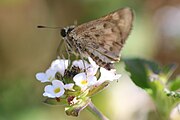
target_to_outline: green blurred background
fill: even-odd
[[[34,78],[37,72],[44,71],[48,68],[52,60],[56,59],[56,51],[61,39],[59,32],[59,30],[44,29],[44,30],[35,28],[37,25],[58,26],[62,27],[72,25],[76,19],[79,24],[98,18],[110,12],[123,7],[130,7],[134,9],[135,15],[134,27],[122,52],[122,57],[127,58],[138,57],[158,61],[163,64],[174,63],[180,63],[180,1],[178,0],[0,0],[0,120],[72,120],[95,120],[94,116],[86,110],[83,110],[78,118],[66,116],[64,112],[64,107],[58,106],[49,106],[42,103],[44,99],[42,95],[44,86]],[[99,94],[93,97],[94,104],[106,115],[113,120],[146,120],[146,115],[152,110],[154,110],[154,106],[151,100],[145,92],[133,84],[124,70],[124,64],[120,62],[119,72],[123,74],[122,78],[117,82],[112,83],[108,88]],[[180,74],[180,68],[175,72]]]

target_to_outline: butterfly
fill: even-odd
[[[112,63],[120,61],[120,53],[129,34],[132,28],[133,18],[133,13],[132,9],[128,8],[122,8],[100,18],[77,26],[74,25],[66,27],[60,30],[60,33],[68,48],[71,51],[75,54],[77,54],[84,57],[91,57],[96,63],[98,65],[107,69],[107,70],[114,69],[114,64]]]

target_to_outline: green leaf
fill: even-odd
[[[131,73],[131,78],[136,85],[144,89],[146,88],[150,88],[149,81],[150,83],[149,78],[147,71],[147,68],[151,69],[154,73],[159,73],[159,68],[157,64],[156,63],[141,59],[136,58],[134,59],[126,59],[122,60],[124,61],[126,66],[125,67],[126,70]]]
[[[177,77],[176,80],[168,82],[168,81],[174,72],[177,66],[175,65],[177,64],[171,64],[163,66],[158,65],[157,63],[145,60],[139,59],[125,59],[124,61],[126,66],[126,70],[131,73],[131,78],[136,85],[144,89],[151,91],[150,94],[155,97],[156,95],[160,93],[165,93],[161,91],[167,87],[171,90],[166,89],[165,92],[168,96],[179,97],[179,95],[180,93],[176,91],[176,90],[180,89],[180,77]]]

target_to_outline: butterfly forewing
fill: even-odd
[[[109,14],[96,20],[91,21],[87,23],[85,23],[74,28],[69,34],[70,38],[72,38],[74,42],[75,41],[77,45],[76,47],[80,47],[81,52],[85,55],[91,56],[94,61],[99,65],[108,69],[111,69],[110,63],[111,64],[116,61],[119,61],[120,59],[119,55],[122,48],[128,35],[129,35],[131,28],[132,28],[133,14],[132,10],[129,8],[123,8]]]

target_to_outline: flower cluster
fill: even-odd
[[[80,102],[78,100],[86,98],[96,93],[102,89],[108,85],[102,86],[103,83],[119,79],[121,75],[120,74],[116,74],[116,72],[114,69],[110,70],[106,70],[105,68],[99,67],[89,56],[88,61],[82,60],[76,60],[72,62],[68,60],[62,59],[58,59],[54,60],[49,68],[45,72],[41,72],[36,74],[36,79],[43,83],[45,82],[49,82],[51,84],[45,86],[43,96],[45,96],[49,98],[55,98],[60,100],[62,99],[66,99],[67,103],[72,106],[78,102]]]

